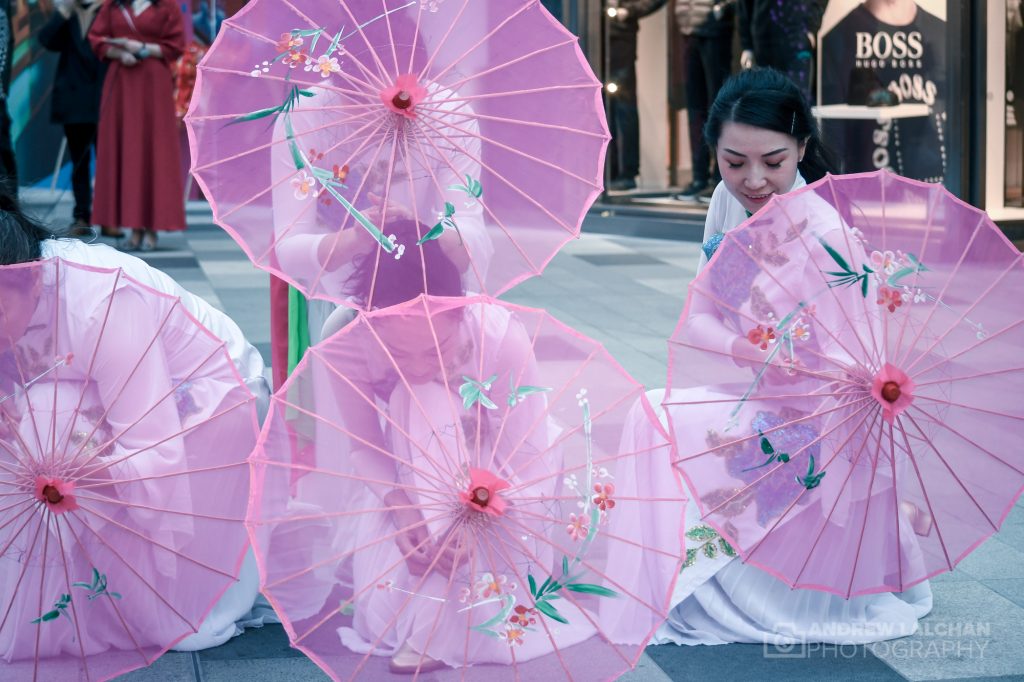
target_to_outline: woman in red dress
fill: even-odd
[[[133,232],[127,246],[129,250],[149,251],[155,248],[158,230],[183,230],[185,226],[183,189],[170,64],[179,58],[184,47],[182,14],[174,0],[107,0],[99,12],[89,32],[89,41],[97,55],[110,63],[103,89],[98,135],[96,185],[92,222],[103,226],[131,228]]]

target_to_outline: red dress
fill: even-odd
[[[108,0],[99,11],[87,36],[94,51],[110,64],[103,87],[98,133],[95,193],[92,222],[99,225],[168,231],[185,229],[184,194],[170,64],[180,57],[184,48],[184,35],[181,11],[174,0],[161,0],[134,16],[130,2],[123,7],[114,0]],[[148,57],[129,67],[107,57],[109,47],[103,38],[126,38],[161,46],[162,58]]]

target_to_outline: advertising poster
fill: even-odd
[[[945,182],[950,167],[947,110],[951,95],[947,88],[947,45],[946,0],[830,0],[819,34],[819,113],[825,140],[836,152],[844,172],[860,172],[887,169],[904,176],[930,182]]]
[[[50,123],[50,95],[57,59],[56,55],[45,50],[34,37],[48,20],[53,9],[49,0],[11,0],[10,6],[14,47],[11,57],[11,79],[7,105],[11,120],[10,134],[14,143],[20,185],[36,184],[52,174],[63,134],[61,128]]]

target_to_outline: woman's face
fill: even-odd
[[[421,384],[444,380],[439,362],[439,356],[444,365],[444,374],[452,381],[459,368],[467,339],[461,323],[462,315],[448,312],[433,317],[433,333],[425,318],[401,318],[397,317],[381,319],[373,325],[405,378],[410,384]]]
[[[803,159],[806,143],[786,134],[741,123],[728,122],[723,125],[716,151],[717,162],[726,187],[748,212],[755,213],[774,195],[788,192],[794,184],[797,173],[797,164]]]

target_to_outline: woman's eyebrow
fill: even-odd
[[[766,153],[762,155],[762,158],[772,156],[778,154],[782,152],[787,151],[787,147],[783,147]],[[725,147],[724,151],[730,154],[747,159],[747,155],[741,153],[731,149]]]

